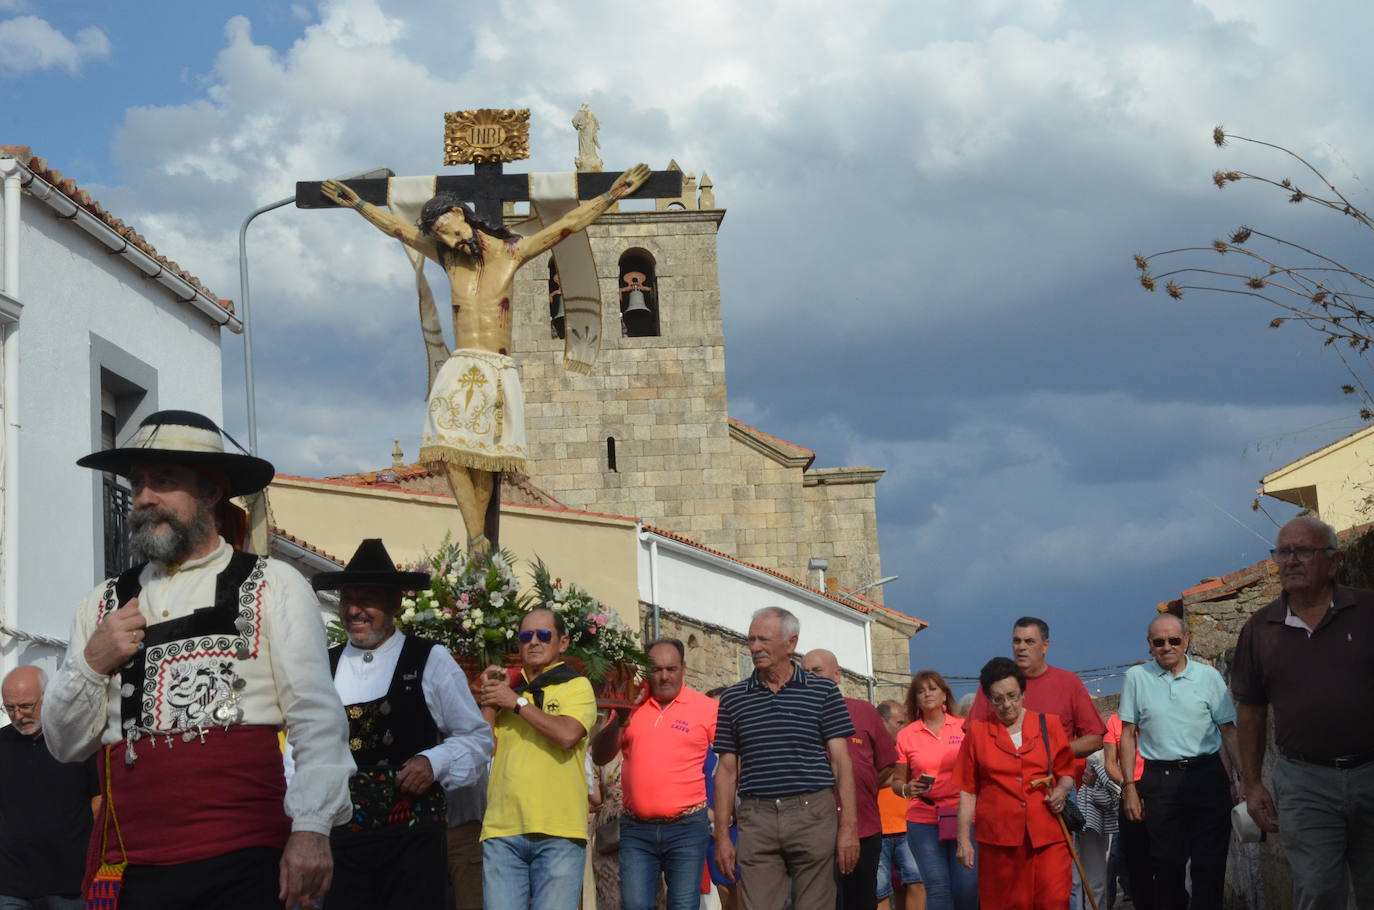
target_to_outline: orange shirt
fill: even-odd
[[[926,824],[937,824],[936,806],[944,808],[956,808],[958,804],[958,791],[953,778],[953,769],[964,735],[964,719],[947,714],[938,735],[930,731],[920,718],[902,728],[897,738],[898,762],[907,766],[908,780],[914,781],[923,774],[931,774],[934,778],[931,788],[926,794],[936,805],[930,804],[919,798],[910,799],[906,815],[908,821]]]
[[[718,702],[684,685],[676,699],[664,706],[651,696],[633,710],[621,738],[623,760],[621,781],[625,808],[634,816],[649,819],[669,818],[706,801],[704,763],[716,733]]]
[[[1104,744],[1108,743],[1116,745],[1118,750],[1118,763],[1120,756],[1120,746],[1123,724],[1118,714],[1113,713],[1106,722],[1106,733],[1104,737]],[[1139,781],[1143,774],[1145,762],[1139,750],[1139,739],[1137,739],[1135,771],[1133,780]]]
[[[880,788],[877,801],[883,835],[900,834],[905,834],[907,830],[907,824],[906,817],[909,800],[894,793],[890,785]]]

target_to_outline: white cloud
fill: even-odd
[[[110,41],[99,27],[89,26],[78,31],[73,41],[54,28],[46,20],[33,16],[20,16],[0,22],[0,72],[12,75],[61,68],[74,76],[88,60],[108,58],[110,51]]]

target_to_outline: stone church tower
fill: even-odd
[[[721,297],[717,264],[717,236],[726,212],[716,207],[711,181],[704,173],[699,186],[688,174],[681,199],[658,201],[656,211],[611,211],[587,230],[597,265],[603,304],[601,355],[589,376],[564,370],[561,305],[548,254],[530,262],[516,277],[513,344],[524,382],[531,479],[570,507],[639,517],[647,523],[690,538],[735,557],[815,585],[807,570],[813,559],[826,560],[828,577],[850,589],[880,578],[874,487],[883,471],[867,467],[811,469],[816,453],[733,420],[728,414]],[[866,592],[881,603],[881,587]]]

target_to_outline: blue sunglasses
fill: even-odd
[[[547,629],[540,629],[538,630],[522,630],[518,632],[518,637],[521,644],[528,644],[534,639],[536,635],[541,643],[548,643],[552,640],[553,632]]]

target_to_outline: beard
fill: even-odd
[[[129,520],[129,552],[134,563],[152,560],[168,564],[182,563],[215,530],[213,510],[208,504],[198,501],[196,511],[189,521],[183,521],[171,512],[152,506],[132,510]],[[165,529],[158,530],[159,524],[165,524]]]
[[[31,737],[36,735],[41,732],[41,724],[40,720],[32,718],[27,718],[17,721],[13,721],[12,724],[20,734]]]

